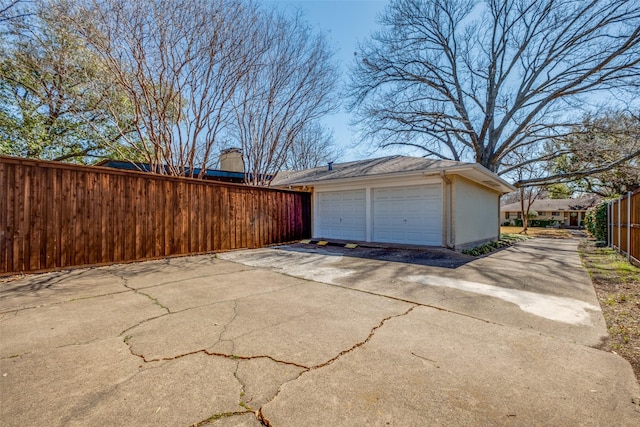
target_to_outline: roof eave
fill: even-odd
[[[465,164],[446,168],[445,172],[454,173],[458,174],[477,183],[495,190],[502,194],[506,194],[517,190],[518,189],[479,164],[475,163],[476,164]],[[476,173],[463,173],[466,171],[471,171]],[[479,173],[481,176],[477,177]]]
[[[440,172],[458,174],[477,183],[486,187],[491,188],[503,194],[515,191],[516,187],[508,183],[491,172],[487,169],[477,164],[469,164],[454,166],[450,166],[411,171],[392,172],[372,175],[366,175],[351,177],[331,178],[311,180],[306,180],[274,185],[278,187],[313,186],[334,185],[355,182],[360,182],[375,179],[406,177],[423,177],[442,174]],[[473,171],[478,172],[475,174],[465,174],[464,171]],[[477,173],[481,174],[484,179],[478,179]]]

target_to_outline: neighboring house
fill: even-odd
[[[573,199],[539,199],[534,201],[528,211],[534,211],[538,214],[532,219],[555,221],[555,225],[562,227],[580,227],[584,225],[584,220],[588,209],[594,206],[600,201],[596,196]],[[503,205],[500,209],[500,223],[505,224],[508,222],[515,226],[515,220],[522,218],[521,206],[520,202]]]
[[[501,195],[515,190],[515,188],[479,164],[399,156],[392,156],[383,158],[328,165],[324,167],[298,171],[285,171],[277,174],[271,186],[312,192],[312,233],[314,238],[334,239],[352,241],[395,243],[446,247],[459,250],[499,238],[499,201]]]
[[[245,178],[244,167],[242,155],[242,151],[237,148],[230,148],[222,151],[219,159],[220,169],[205,169],[202,179],[214,181],[234,183],[245,183]],[[96,166],[108,167],[118,169],[147,172],[151,170],[148,163],[133,162],[116,160],[104,160],[96,164]],[[194,175],[199,176],[202,168],[194,168]],[[189,175],[190,170],[186,170],[184,175]]]

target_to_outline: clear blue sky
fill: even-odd
[[[354,54],[358,42],[366,40],[379,26],[377,19],[388,3],[388,0],[261,0],[266,3],[274,3],[283,8],[299,9],[304,13],[306,20],[320,32],[324,33],[335,52],[337,61],[340,65],[343,84],[347,81],[348,71],[354,59]],[[325,119],[326,125],[333,129],[335,142],[343,148],[344,156],[337,162],[396,154],[408,154],[400,149],[374,151],[375,147],[365,142],[357,147],[353,147],[359,140],[356,130],[349,126],[351,115],[343,110]]]

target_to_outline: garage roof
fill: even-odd
[[[341,182],[366,178],[382,178],[388,176],[435,175],[441,173],[459,175],[463,176],[482,185],[492,188],[502,193],[507,193],[516,190],[513,186],[482,166],[476,163],[471,163],[396,155],[387,157],[335,164],[330,167],[326,166],[298,171],[283,171],[277,174],[270,185],[277,186],[309,186]]]

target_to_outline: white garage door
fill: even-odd
[[[373,241],[384,242],[440,246],[442,242],[442,204],[441,189],[439,185],[427,185],[423,186],[416,186],[374,189],[373,202]]]
[[[357,240],[364,241],[366,238],[366,204],[365,189],[359,190],[324,192],[318,193],[318,210],[316,233],[318,237],[351,240]]]

